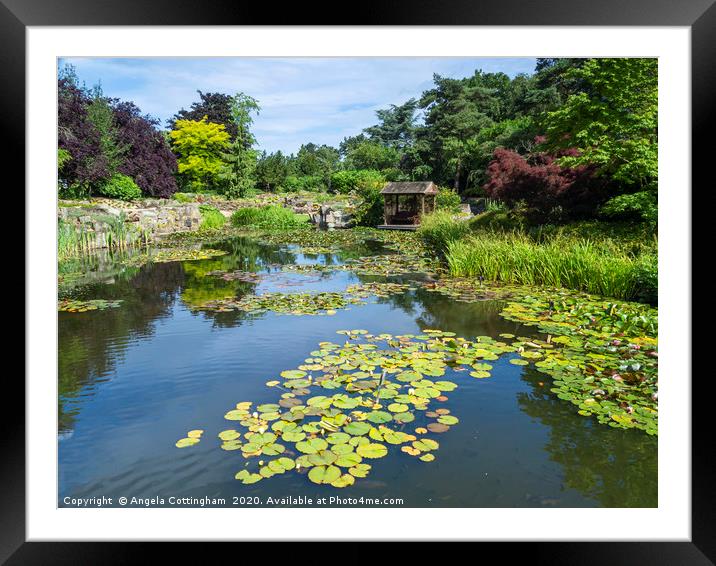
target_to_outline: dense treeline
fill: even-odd
[[[377,191],[386,180],[430,180],[455,190],[463,197],[486,196],[526,218],[543,223],[598,217],[656,221],[657,183],[657,64],[655,59],[539,59],[534,74],[509,78],[506,74],[477,71],[470,78],[454,79],[434,75],[432,88],[415,97],[377,112],[377,123],[342,141],[338,147],[305,143],[295,155],[261,152],[251,130],[253,117],[260,112],[259,102],[243,93],[231,95],[198,91],[199,99],[188,110],[180,109],[168,123],[169,133],[159,131],[157,122],[142,114],[133,104],[103,97],[101,90],[80,87],[71,67],[62,71],[59,82],[59,155],[61,190],[68,195],[102,194],[130,198],[140,193],[166,197],[175,192],[217,191],[231,197],[245,196],[252,191],[357,191],[367,201],[378,199]]]

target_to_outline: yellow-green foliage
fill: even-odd
[[[209,123],[206,116],[199,121],[189,120],[176,120],[174,128],[170,133],[173,150],[179,154],[178,163],[178,173],[186,180],[204,187],[210,187],[217,181],[218,175],[223,163],[221,154],[228,148],[230,137],[223,124]]]
[[[222,228],[226,221],[226,217],[215,207],[208,205],[200,205],[200,210],[202,219],[199,230],[209,230]]]

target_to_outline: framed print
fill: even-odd
[[[7,431],[2,556],[8,564],[136,561],[145,541],[489,541],[549,564],[710,564],[714,560],[712,456],[708,451],[708,384],[691,369],[691,185],[709,162],[704,134],[712,114],[715,9],[710,2],[608,2],[599,6],[562,3],[363,5],[352,21],[311,21],[289,8],[280,22],[258,5],[239,12],[229,3],[181,9],[166,2],[46,5],[2,0],[3,116],[7,123],[9,163],[26,163],[26,386],[9,399],[24,399],[25,427]]]

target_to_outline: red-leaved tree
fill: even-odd
[[[593,166],[581,166],[576,168],[562,167],[556,162],[560,157],[576,154],[576,150],[568,149],[554,155],[539,152],[524,156],[505,148],[497,148],[487,169],[488,182],[483,186],[487,195],[512,207],[519,205],[527,207],[527,214],[544,219],[549,215],[558,212],[561,216],[572,217],[582,217],[591,215],[607,196],[603,179],[596,178]]]

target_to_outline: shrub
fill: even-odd
[[[198,230],[209,230],[222,228],[226,221],[226,217],[216,208],[209,205],[200,205],[199,207],[201,214],[202,220]]]
[[[177,192],[172,195],[172,198],[176,201],[180,203],[187,203],[192,202],[196,199],[195,198],[191,193],[183,193]]]
[[[284,181],[282,188],[288,192],[311,191],[326,191],[326,186],[322,177],[317,175],[309,175],[297,176],[289,175]]]
[[[308,218],[304,215],[297,215],[291,210],[280,206],[270,205],[258,208],[244,208],[236,210],[231,217],[231,224],[237,227],[255,227],[269,229],[288,229],[300,227],[306,224]]]
[[[658,217],[657,193],[653,191],[642,191],[634,193],[620,195],[611,199],[602,206],[600,210],[600,215],[616,219],[641,221],[656,224]]]
[[[356,224],[364,226],[375,226],[383,222],[383,198],[380,192],[385,184],[385,179],[379,172],[370,170],[358,171],[357,182],[354,190],[357,192],[361,200],[355,211]]]
[[[461,209],[461,198],[455,190],[451,188],[440,188],[436,196],[436,210],[443,210],[455,214],[459,213]]]
[[[332,174],[331,179],[331,190],[337,193],[346,194],[352,191],[359,192],[369,186],[377,184],[383,185],[385,181],[385,177],[379,171],[373,170],[343,170]]]
[[[99,191],[104,196],[124,200],[132,200],[141,198],[142,194],[141,188],[136,184],[132,178],[122,174],[115,174],[105,183],[101,185]]]
[[[470,224],[465,221],[456,220],[448,211],[438,211],[423,216],[418,231],[418,235],[425,243],[430,248],[434,250],[439,255],[445,255],[449,243],[458,240],[470,232]]]

